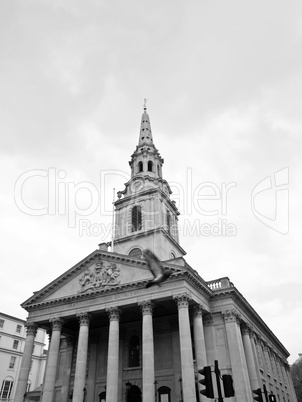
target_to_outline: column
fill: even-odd
[[[32,354],[34,343],[35,336],[37,332],[37,326],[33,323],[26,323],[26,338],[24,350],[20,369],[14,401],[17,402],[23,402],[26,391],[29,374],[31,363]]]
[[[192,347],[190,328],[189,311],[189,305],[190,295],[186,293],[173,297],[177,301],[178,308],[179,330],[181,359],[182,379],[183,400],[186,402],[196,402],[195,381]]]
[[[295,390],[293,384],[292,377],[291,379],[290,367],[288,363],[286,362],[285,366],[285,370],[288,386],[288,392],[290,396],[290,400],[294,402],[297,402],[297,398]]]
[[[72,339],[71,337],[67,337],[63,339],[64,355],[63,366],[64,364],[61,392],[61,402],[68,402],[69,394],[69,387],[71,372],[72,357],[73,349],[73,344]]]
[[[143,317],[142,328],[142,362],[143,368],[142,372],[143,376],[143,387],[142,392],[143,398],[143,402],[154,402],[155,398],[155,393],[154,382],[155,378],[154,371],[154,352],[153,329],[153,324],[152,317],[153,305],[151,301],[144,301],[139,303],[142,313]]]
[[[107,375],[106,398],[106,402],[118,402],[118,385],[119,363],[119,324],[120,312],[118,308],[114,307],[107,310],[110,322],[109,327],[108,359],[107,366]]]
[[[201,369],[207,365],[206,353],[204,335],[203,322],[202,317],[203,309],[201,305],[195,305],[193,308],[193,326],[194,336],[195,356],[196,360],[197,370]],[[206,400],[207,399],[203,395],[199,393],[199,401]],[[204,388],[198,381],[198,386],[199,390]]]
[[[262,381],[260,373],[260,364],[261,366],[260,353],[257,345],[258,339],[257,341],[258,337],[257,334],[253,331],[250,332],[250,337],[251,343],[254,359],[256,371],[257,378],[259,386],[256,388],[259,388],[261,384],[262,386]]]
[[[228,310],[222,313],[224,318],[228,345],[229,351],[236,398],[239,401],[252,402],[253,400],[247,367],[243,345],[241,333],[240,328],[240,316],[238,312],[234,309]]]
[[[247,366],[250,382],[252,390],[259,388],[262,385],[258,383],[258,379],[255,360],[254,357],[253,352],[250,335],[251,331],[251,329],[247,324],[243,324],[242,329],[242,336],[245,355]]]
[[[214,322],[212,314],[208,313],[204,313],[204,333],[206,349],[207,362],[211,363],[212,365],[215,360],[218,360],[217,352],[216,351],[215,338],[214,325],[213,327]]]
[[[88,375],[86,387],[87,389],[87,395],[84,402],[93,401],[95,400],[95,391],[96,375],[97,361],[99,357],[98,356],[98,344],[95,342],[92,343],[92,340],[90,340],[89,349],[89,362],[88,371],[89,375]]]
[[[50,344],[48,354],[44,383],[42,397],[42,402],[52,402],[53,400],[54,390],[56,378],[57,367],[59,352],[61,332],[63,321],[59,318],[51,318],[50,322],[52,326],[52,331]]]
[[[87,358],[88,349],[89,329],[90,316],[88,312],[84,312],[77,315],[80,323],[77,351],[75,374],[73,394],[72,402],[83,402],[84,398],[84,391],[86,378]]]
[[[270,349],[268,345],[265,341],[262,341],[263,348],[265,361],[266,362],[267,372],[267,379],[268,383],[266,385],[268,391],[272,391],[276,396],[276,391],[274,379],[274,375],[273,368],[270,356]]]

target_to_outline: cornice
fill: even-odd
[[[39,301],[40,297],[49,292],[53,287],[49,288],[47,293],[40,293],[36,295],[36,301],[34,298],[30,299],[22,305],[27,311],[31,311],[37,308],[41,308],[66,305],[67,304],[90,299],[92,300],[98,297],[117,294],[133,290],[144,289],[149,280],[145,279],[139,281],[120,284],[112,288],[100,288],[62,297],[56,299]],[[187,280],[190,284],[200,292],[208,296],[212,296],[212,291],[206,284],[201,282],[202,279],[188,271],[188,267],[179,267],[170,262],[171,263],[163,263],[163,266],[173,271],[171,278],[177,281],[178,279],[183,278]],[[145,260],[135,259],[128,256],[110,254],[111,259],[120,262],[127,263],[133,265],[133,263],[147,269],[147,264]],[[97,258],[106,256],[110,253],[104,252],[96,252],[94,256]]]
[[[118,239],[114,240],[114,244],[116,244],[128,241],[132,239],[133,239],[133,237],[137,238],[140,237],[144,237],[153,233],[162,232],[162,234],[170,240],[174,245],[174,246],[178,248],[182,255],[186,255],[186,254],[185,250],[181,247],[177,241],[170,236],[167,230],[166,230],[161,226],[153,229],[151,229],[147,231],[141,230],[141,232],[135,232],[135,235],[131,234],[124,237],[119,237]]]
[[[236,301],[237,305],[241,308],[241,312],[245,314],[249,319],[252,323],[253,331],[257,333],[257,330],[260,330],[269,339],[271,344],[273,344],[277,347],[282,350],[285,355],[289,356],[289,352],[287,350],[284,346],[266,324],[259,315],[238,290],[234,285],[233,287],[221,289],[214,291],[212,297],[212,301],[214,301],[225,298],[230,297]],[[242,320],[245,322],[243,315],[242,316]]]

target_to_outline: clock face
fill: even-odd
[[[144,186],[144,181],[142,179],[138,179],[134,181],[131,185],[131,191],[133,192],[137,192],[142,190]]]

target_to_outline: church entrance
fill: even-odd
[[[127,402],[142,402],[142,400],[141,391],[139,387],[132,384],[127,394]]]

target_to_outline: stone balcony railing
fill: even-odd
[[[222,278],[210,281],[207,282],[207,285],[212,291],[219,290],[226,288],[234,287],[233,283],[231,282],[230,281],[228,277],[224,277]]]

